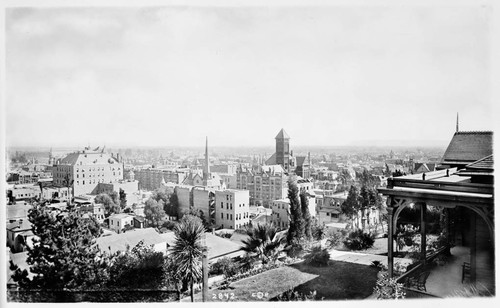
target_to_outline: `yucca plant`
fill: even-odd
[[[279,235],[275,226],[271,224],[265,223],[267,224],[258,224],[254,226],[250,227],[246,229],[246,234],[250,237],[247,239],[242,241],[244,246],[240,249],[250,254],[254,254],[254,255],[265,263],[270,261],[274,261],[277,257],[283,245],[283,237]]]
[[[191,301],[194,302],[194,283],[200,280],[202,276],[202,258],[203,250],[202,239],[205,229],[201,220],[195,216],[185,215],[174,229],[176,239],[171,251],[173,260],[175,263],[179,274],[183,281],[188,283],[190,287]]]

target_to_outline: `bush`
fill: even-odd
[[[216,263],[212,264],[211,268],[210,269],[210,274],[213,275],[219,275],[223,274],[226,278],[231,277],[235,275],[239,272],[239,264],[226,257],[225,258],[219,259]]]
[[[163,222],[162,227],[163,228],[165,228],[169,230],[173,230],[175,227],[177,223],[177,222],[172,221],[168,220],[167,220]]]
[[[307,264],[317,267],[324,266],[328,265],[328,262],[330,258],[330,256],[326,248],[322,250],[321,246],[314,246],[305,257],[304,263]]]
[[[372,247],[374,243],[374,236],[373,234],[365,233],[360,229],[357,230],[352,232],[348,235],[348,236],[343,242],[345,246],[349,249],[354,250],[362,250],[367,249]]]
[[[406,295],[403,288],[403,284],[397,282],[395,278],[389,278],[387,274],[383,274],[381,278],[377,280],[374,290],[377,296],[377,299],[405,299]]]
[[[338,232],[331,232],[329,236],[327,241],[327,245],[331,248],[334,248],[340,244],[344,241],[344,236],[342,233]]]
[[[304,253],[304,248],[302,244],[298,243],[295,243],[290,246],[289,247],[287,253],[288,256],[294,258],[299,258],[303,256],[305,252]]]
[[[294,291],[293,289],[290,289],[283,293],[283,294],[279,295],[274,299],[272,300],[281,301],[312,301],[316,300],[316,291],[313,291],[308,294],[299,293],[298,291]]]

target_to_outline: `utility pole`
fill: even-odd
[[[202,280],[203,278],[202,285],[202,302],[206,302],[208,298],[208,248],[206,244],[206,233],[203,233],[202,242],[203,247],[202,262]]]

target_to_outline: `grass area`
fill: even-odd
[[[367,266],[358,264],[336,261],[331,261],[329,266],[325,267],[314,267],[301,263],[270,270],[260,274],[240,280],[231,284],[229,289],[223,290],[214,289],[209,291],[209,301],[264,301],[269,300],[279,295],[292,288],[296,288],[297,291],[307,294],[312,291],[317,290],[317,299],[333,300],[354,299],[362,299],[372,295],[377,277],[377,269]],[[197,294],[197,300],[201,300],[201,294]]]
[[[378,269],[364,265],[338,261],[331,261],[331,265],[327,267],[311,267],[301,263],[292,266],[306,273],[319,275],[316,279],[307,282],[296,287],[296,290],[302,293],[308,293],[315,290],[317,291],[317,299],[333,300],[354,299],[363,299],[371,295],[376,283]]]

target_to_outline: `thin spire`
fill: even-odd
[[[208,147],[208,136],[206,136],[206,140],[205,155],[205,164],[203,172],[203,176],[205,180],[209,178],[210,168],[209,164]]]
[[[459,113],[457,112],[456,127],[456,131],[458,134],[459,130]]]

